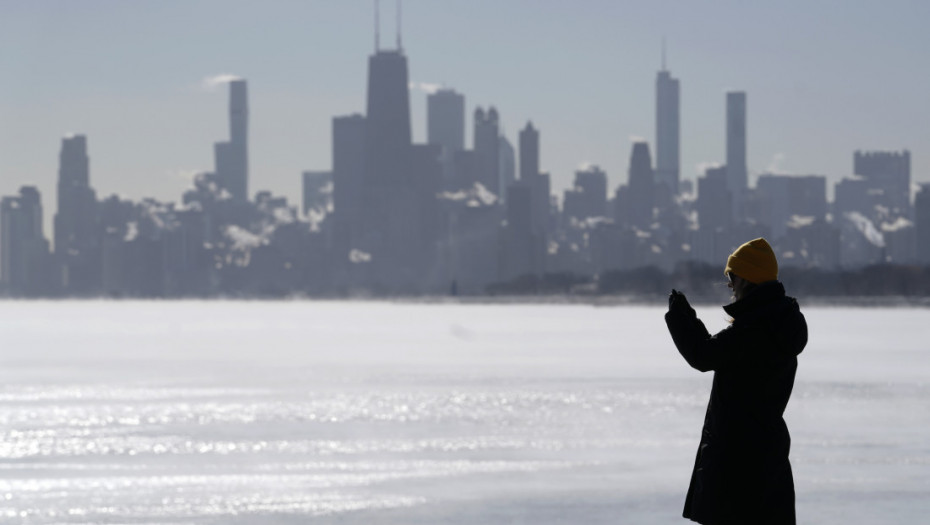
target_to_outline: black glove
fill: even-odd
[[[696,313],[689,303],[685,295],[677,290],[673,289],[669,296],[669,312],[680,312],[692,317],[696,317]]]

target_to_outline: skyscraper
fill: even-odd
[[[66,290],[81,292],[94,292],[99,282],[99,254],[100,245],[96,230],[97,201],[95,191],[89,186],[89,158],[87,154],[87,141],[84,135],[76,135],[63,138],[59,159],[59,170],[57,187],[58,199],[58,208],[54,220],[54,249],[62,268],[61,280]]]
[[[582,166],[575,174],[573,190],[569,190],[564,193],[563,209],[565,217],[573,217],[580,220],[584,220],[591,217],[607,217],[607,175],[601,168],[595,165]]]
[[[653,221],[653,212],[655,197],[655,180],[648,143],[644,142],[635,142],[632,149],[628,173],[629,189],[629,215],[631,224],[639,228],[646,229],[650,227]]]
[[[367,109],[364,144],[361,212],[360,233],[369,239],[367,250],[377,249],[372,243],[388,245],[399,219],[399,215],[404,213],[397,201],[401,191],[410,185],[411,137],[407,59],[401,50],[378,50],[369,57],[368,70]]]
[[[656,86],[656,182],[665,184],[671,191],[673,195],[678,193],[678,185],[680,177],[680,116],[679,105],[680,101],[679,86],[679,80],[672,77],[666,69],[663,50],[663,60],[662,69],[657,75]]]
[[[728,183],[726,167],[715,167],[706,169],[704,176],[699,178],[697,182],[698,190],[696,208],[698,215],[699,229],[695,234],[692,245],[692,254],[695,259],[715,263],[721,260],[725,260],[730,249],[730,233],[732,225],[733,212],[732,195],[728,187]]]
[[[907,149],[901,152],[893,151],[855,151],[854,156],[854,174],[864,178],[869,188],[877,196],[877,204],[886,207],[895,216],[910,217],[910,186],[911,182],[910,153]]]
[[[755,212],[763,223],[771,227],[772,237],[777,240],[788,232],[788,223],[794,218],[802,217],[806,220],[825,220],[827,204],[826,197],[826,176],[794,176],[765,174],[758,178],[756,189],[758,208]]]
[[[919,264],[926,265],[930,265],[930,184],[924,183],[920,187],[915,196],[914,211],[915,220],[916,248],[916,257]]]
[[[506,188],[506,225],[501,229],[499,249],[499,277],[504,281],[531,274],[538,274],[543,270],[544,244],[539,234],[534,231],[532,220],[532,189],[526,182],[522,180]]]
[[[476,159],[476,180],[495,195],[501,196],[501,190],[499,180],[499,116],[497,110],[492,106],[485,112],[480,106],[474,111],[474,148]]]
[[[407,289],[424,285],[423,268],[432,265],[434,255],[431,251],[437,220],[434,215],[436,195],[439,190],[442,173],[440,161],[441,149],[438,145],[412,145],[407,58],[403,52],[398,37],[398,47],[394,50],[376,50],[369,60],[363,187],[359,242],[358,248],[371,255],[371,279],[382,285]]]
[[[532,122],[528,122],[519,135],[519,164],[520,182],[531,187],[532,191],[533,221],[533,230],[539,234],[544,241],[547,237],[549,213],[550,209],[550,188],[549,175],[540,173],[540,160],[539,131],[533,126]]]
[[[329,208],[332,203],[333,175],[332,171],[305,171],[302,175],[302,211],[305,216],[312,213],[314,216],[314,220],[319,220],[326,216],[329,212]]]
[[[500,135],[498,151],[499,153],[499,167],[498,165],[499,181],[498,186],[501,190],[502,203],[506,203],[507,190],[516,180],[516,153],[512,144],[504,135]]]
[[[745,92],[728,92],[726,98],[726,126],[727,186],[734,198],[735,203],[740,201],[748,183],[747,150],[747,101]]]
[[[247,83],[241,79],[230,82],[230,141],[233,158],[233,170],[230,174],[229,187],[233,196],[242,200],[248,200],[248,180],[249,176],[248,161],[248,114]]]
[[[366,131],[366,176],[368,184],[398,184],[406,172],[409,161],[411,141],[411,131],[407,58],[399,48],[398,50],[379,50],[369,58],[367,100]]]
[[[453,175],[453,160],[456,151],[465,150],[465,97],[451,89],[442,89],[429,95],[427,99],[427,131],[428,143],[442,146],[441,159],[444,177],[448,181]]]
[[[241,78],[230,82],[229,112],[230,126],[230,140],[226,142],[219,142],[214,144],[215,163],[215,172],[223,185],[235,200],[244,201],[248,199],[248,119],[247,82]]]
[[[82,135],[65,137],[62,141],[62,145],[59,157],[59,171],[57,188],[58,192],[58,212],[55,218],[55,230],[54,235],[56,252],[63,253],[67,251],[77,243],[79,238],[89,232],[79,231],[80,227],[74,220],[77,216],[86,214],[83,209],[93,195],[89,185],[89,158],[87,154],[87,146],[86,137]]]
[[[530,180],[539,174],[539,133],[534,127],[531,121],[528,121],[525,127],[519,134],[519,167],[520,179],[525,181]]]
[[[336,261],[345,264],[350,249],[357,238],[362,224],[361,210],[363,203],[363,190],[364,186],[366,119],[360,113],[348,116],[334,117],[332,121],[332,163],[333,185],[334,226],[332,251]]]
[[[0,201],[0,282],[11,295],[32,295],[39,292],[49,290],[49,277],[46,273],[49,253],[48,244],[42,231],[42,208],[40,194],[34,186],[21,187],[19,197],[3,197]]]

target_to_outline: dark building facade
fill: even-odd
[[[727,92],[726,97],[726,155],[727,159],[726,168],[728,189],[734,197],[734,205],[740,200],[748,185],[747,146],[747,97],[745,92]]]
[[[427,96],[427,143],[441,146],[441,161],[443,168],[443,178],[447,181],[454,177],[454,159],[455,153],[465,149],[465,96],[451,89],[441,89]]]
[[[474,111],[474,139],[475,165],[475,181],[481,184],[494,194],[500,197],[502,189],[500,185],[500,170],[499,114],[493,106],[486,111],[479,107]]]
[[[632,148],[628,172],[629,198],[628,206],[630,224],[641,229],[648,229],[654,220],[653,212],[655,200],[655,191],[656,183],[648,143],[644,142],[635,142]]]
[[[607,198],[607,174],[597,166],[587,166],[575,172],[574,188],[565,192],[563,207],[565,217],[580,220],[596,217],[608,217]]]
[[[239,79],[229,82],[229,114],[230,140],[226,142],[219,142],[214,145],[215,171],[223,185],[233,198],[239,201],[248,201],[249,170],[248,165],[248,105],[247,84],[245,80]]]
[[[358,113],[350,116],[334,117],[332,121],[332,166],[334,211],[332,216],[333,222],[332,254],[334,262],[341,263],[348,260],[348,254],[361,236],[362,208],[365,173],[366,118]]]
[[[322,220],[326,215],[332,211],[333,173],[330,171],[305,171],[302,175],[302,211],[305,216],[313,214],[316,220]]]
[[[551,203],[550,174],[540,172],[540,133],[530,120],[519,134],[519,179],[522,184],[530,188],[532,203],[532,220],[533,230],[543,241],[547,241],[550,231],[549,223]]]
[[[42,231],[42,222],[43,218],[40,194],[35,187],[25,186],[20,189],[19,196],[3,197],[0,201],[0,286],[9,294],[15,296],[29,296],[49,294],[54,290],[50,264],[49,244]]]
[[[915,196],[914,208],[916,245],[916,256],[918,263],[925,265],[930,265],[930,184],[925,184],[921,185]]]
[[[90,185],[90,171],[86,136],[80,135],[63,138],[59,157],[58,190],[58,208],[54,221],[54,248],[57,264],[60,271],[59,279],[64,290],[70,293],[81,294],[95,293],[100,284],[100,236],[97,226],[97,208],[96,193]]]
[[[910,216],[910,199],[911,181],[910,152],[906,150],[900,152],[892,151],[854,151],[854,164],[853,173],[863,178],[871,191],[876,195],[877,204],[886,207],[894,217],[901,216],[906,217]]]
[[[775,175],[766,174],[759,176],[756,188],[758,205],[756,211],[760,220],[771,228],[772,234],[775,238],[785,235],[793,220],[814,221],[825,221],[827,209],[826,188],[826,176]]]
[[[666,70],[663,63],[663,68],[657,75],[656,86],[656,182],[664,185],[673,196],[679,192],[680,168],[680,95],[679,80],[671,76],[670,72]]]

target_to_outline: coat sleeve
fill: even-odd
[[[690,366],[702,372],[716,370],[726,365],[734,356],[738,347],[738,329],[731,326],[711,337],[702,321],[689,312],[678,309],[673,309],[668,312],[665,317],[669,331],[678,350]]]

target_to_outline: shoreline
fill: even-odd
[[[210,297],[76,297],[34,298],[0,297],[0,302],[17,303],[64,302],[161,302],[170,303],[193,302],[266,302],[270,303],[291,302],[375,302],[405,304],[426,304],[499,305],[543,305],[548,304],[602,306],[666,306],[667,296],[629,294],[621,295],[565,295],[441,296],[437,295],[407,296],[373,296],[365,295],[343,296],[310,296],[298,295],[279,297],[220,296]],[[803,306],[826,307],[890,308],[930,308],[930,296],[803,296],[797,298]],[[695,306],[721,306],[728,303],[728,299],[697,296],[688,298]]]

